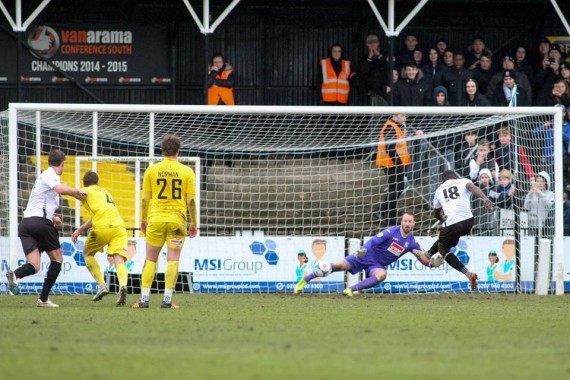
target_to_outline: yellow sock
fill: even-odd
[[[104,282],[102,273],[98,262],[95,257],[96,256],[90,255],[86,255],[88,256],[84,256],[86,264],[87,270],[91,273],[97,284],[103,284]]]
[[[122,263],[116,265],[116,271],[119,284],[120,287],[127,286],[128,278],[128,270],[125,265],[126,264]]]
[[[168,261],[165,276],[165,290],[169,289],[173,290],[175,288],[178,276],[179,261]]]
[[[151,262],[153,261],[146,260],[143,268],[142,275],[142,282],[141,287],[143,288],[150,289],[155,276],[156,266],[156,262]]]

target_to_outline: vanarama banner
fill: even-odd
[[[21,54],[20,71],[21,75],[19,79],[22,83],[37,84],[53,84],[70,82],[58,69],[64,72],[76,81],[88,85],[92,84],[123,85],[137,84],[158,85],[170,83],[170,77],[168,30],[165,26],[122,24],[118,25],[68,26],[44,25],[31,27],[26,31],[25,40],[30,49],[30,54]],[[16,84],[16,42],[5,35],[0,35],[0,47],[8,59],[0,60],[0,83]]]

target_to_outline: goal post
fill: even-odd
[[[42,158],[53,148],[61,148],[75,164],[73,183],[77,187],[83,165],[112,173],[127,198],[126,204],[137,205],[140,199],[140,174],[145,165],[155,160],[163,136],[170,132],[183,140],[182,158],[196,167],[200,200],[200,238],[188,240],[180,262],[193,281],[193,292],[290,292],[303,268],[302,258],[306,256],[308,268],[321,258],[334,261],[351,252],[351,248],[386,227],[387,214],[412,210],[416,218],[415,236],[426,250],[436,240],[437,229],[430,202],[442,170],[451,168],[459,173],[477,149],[464,144],[466,131],[476,131],[478,141],[485,138],[498,147],[497,131],[504,128],[512,132],[514,192],[511,206],[484,213],[480,205],[473,201],[476,224],[471,234],[460,241],[455,251],[462,261],[480,274],[482,291],[535,293],[537,278],[546,278],[548,293],[564,294],[565,285],[564,259],[569,260],[568,238],[563,237],[562,204],[562,151],[562,110],[557,107],[420,107],[326,107],[114,105],[13,103],[0,117],[0,159],[0,175],[7,179],[0,202],[0,229],[2,270],[17,266],[23,257],[16,230],[32,186],[42,168]],[[468,282],[446,264],[438,269],[420,269],[412,255],[406,255],[388,268],[388,279],[373,292],[468,292]],[[375,164],[380,131],[386,120],[397,114],[408,115],[403,127],[412,160],[395,201],[388,199],[389,185],[386,172]],[[535,210],[530,196],[534,183],[543,181],[553,195],[553,204]],[[62,241],[82,219],[74,199],[62,202],[65,224]],[[343,276],[331,276],[307,289],[317,292],[338,292],[345,284]],[[539,246],[550,248],[553,257],[548,276],[538,275]],[[138,207],[133,207],[130,227],[139,227]],[[495,249],[502,273],[495,270],[489,252]],[[544,156],[548,143],[555,147],[553,157]],[[115,168],[110,163],[121,164],[124,168]],[[533,168],[532,179],[525,170]]]

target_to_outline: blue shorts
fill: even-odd
[[[386,270],[385,266],[374,260],[373,254],[368,253],[368,254],[361,258],[357,258],[353,253],[343,259],[350,265],[349,273],[356,274],[364,270],[365,270],[366,276],[369,276],[370,272],[374,269],[382,269]]]

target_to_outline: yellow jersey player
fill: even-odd
[[[197,207],[195,199],[196,192],[195,175],[192,169],[179,162],[178,158],[181,146],[180,139],[172,135],[166,135],[161,142],[164,160],[147,168],[144,175],[142,203],[142,214],[141,231],[146,234],[146,259],[142,274],[141,299],[134,304],[132,308],[148,308],[151,287],[156,271],[156,265],[161,248],[166,242],[167,248],[167,266],[165,274],[165,290],[161,308],[179,308],[176,304],[171,301],[178,276],[178,267],[180,254],[187,234],[190,238],[197,236]],[[188,226],[188,213],[190,217],[190,225]]]
[[[77,229],[72,235],[72,242],[77,242],[79,236],[86,230],[90,229],[83,251],[87,268],[97,282],[98,286],[93,301],[98,301],[108,294],[109,290],[103,279],[102,273],[99,264],[95,258],[95,253],[103,251],[107,245],[107,255],[111,257],[116,269],[119,286],[119,294],[117,302],[117,306],[125,305],[127,292],[128,271],[126,267],[128,239],[124,222],[109,192],[98,185],[99,178],[96,172],[88,171],[83,178],[84,190],[88,197],[81,200],[82,205],[90,212],[91,218]]]

